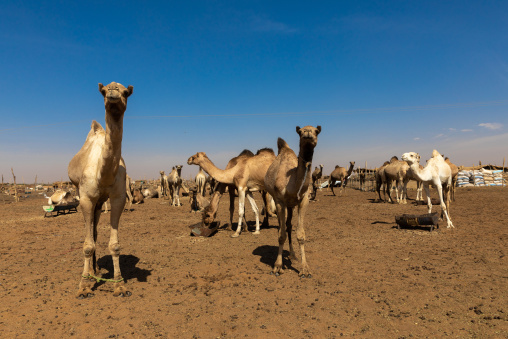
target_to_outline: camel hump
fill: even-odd
[[[99,131],[104,131],[103,127],[97,122],[98,121],[93,120],[91,125],[91,129],[94,133],[94,134],[98,132]]]
[[[441,155],[437,150],[433,150],[432,154],[432,158],[433,157],[441,156]]]
[[[281,149],[285,147],[289,147],[287,143],[281,138],[279,137],[277,141],[278,152],[279,154],[281,153]]]

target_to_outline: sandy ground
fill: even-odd
[[[199,215],[191,213],[187,197],[182,199],[184,207],[172,207],[164,200],[149,200],[122,215],[120,231],[122,273],[133,296],[113,298],[112,283],[97,283],[94,298],[80,300],[75,298],[83,264],[82,245],[84,237],[84,225],[81,212],[50,218],[43,218],[44,199],[33,197],[20,202],[0,204],[0,225],[2,237],[0,244],[0,336],[5,337],[59,337],[82,336],[102,338],[149,337],[208,338],[332,338],[344,336],[404,338],[415,337],[508,338],[508,267],[506,258],[508,234],[508,193],[507,188],[459,188],[450,212],[456,229],[447,229],[445,223],[431,233],[427,228],[397,230],[394,217],[404,213],[425,214],[426,206],[374,203],[375,193],[348,190],[345,196],[333,196],[327,191],[318,192],[318,201],[311,203],[306,216],[306,253],[313,277],[305,280],[297,276],[302,263],[285,259],[286,270],[279,278],[269,274],[277,254],[277,219],[271,218],[269,228],[262,229],[261,236],[246,232],[236,239],[231,238],[232,231],[221,230],[210,238],[191,237],[187,226],[199,222]],[[104,214],[100,220],[97,253],[101,277],[112,278],[112,263],[107,248],[109,233],[109,214]],[[228,196],[221,202],[218,218],[224,225],[229,221]],[[253,212],[248,210],[249,227],[253,228]]]

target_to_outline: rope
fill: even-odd
[[[85,276],[86,275],[82,275],[83,278],[88,278],[88,279],[92,278],[96,280],[98,282],[104,281],[105,282],[112,282],[116,283],[121,282],[125,279],[122,278],[118,280],[102,278],[91,275]]]

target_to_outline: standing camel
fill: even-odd
[[[345,167],[341,167],[337,165],[332,173],[331,173],[329,181],[329,187],[330,187],[333,194],[335,196],[333,189],[334,184],[337,180],[341,182],[341,187],[340,192],[341,196],[344,191],[345,193],[345,188],[347,184],[347,179],[351,174],[353,170],[355,163],[353,160],[350,164],[349,168],[347,171]]]
[[[382,180],[385,185],[385,189],[388,194],[388,201],[392,203],[394,202],[391,196],[391,188],[392,182],[395,182],[396,199],[398,204],[404,204],[406,203],[404,195],[404,179],[407,175],[407,171],[409,170],[409,165],[404,161],[399,160],[395,155],[391,159],[389,164],[384,168]],[[399,188],[400,190],[400,197],[399,194]]]
[[[322,176],[323,164],[320,164],[319,166],[315,168],[315,169],[312,173],[312,190],[310,198],[310,200],[315,200],[317,193],[317,188],[318,190],[317,184],[318,186],[318,181]]]
[[[267,169],[275,158],[273,150],[267,148],[259,150],[257,154],[251,157],[239,157],[238,162],[232,167],[225,170],[218,169],[206,155],[204,152],[199,152],[189,158],[187,163],[201,166],[207,173],[220,183],[228,185],[234,184],[238,191],[239,201],[239,220],[236,232],[231,237],[238,237],[242,229],[242,222],[244,215],[245,197],[247,196],[256,216],[256,230],[254,234],[260,234],[259,211],[252,195],[253,191],[264,191],[264,180]]]
[[[97,121],[92,122],[91,129],[82,148],[71,160],[68,167],[68,174],[71,181],[79,190],[80,204],[85,223],[85,239],[83,247],[84,259],[84,266],[77,295],[78,298],[86,298],[93,295],[92,288],[95,282],[100,279],[95,276],[96,262],[97,227],[100,219],[102,204],[109,198],[111,202],[111,233],[108,247],[113,261],[114,273],[114,296],[128,296],[132,293],[126,288],[121,273],[119,261],[120,251],[118,236],[119,221],[126,202],[126,166],[121,154],[121,150],[123,131],[123,119],[127,104],[127,99],[133,92],[133,86],[126,88],[115,81],[106,86],[99,84],[99,90],[104,98],[105,109],[106,131]]]
[[[311,182],[311,169],[314,150],[318,140],[317,136],[321,131],[321,126],[314,127],[308,126],[301,128],[297,125],[296,130],[300,137],[300,148],[298,157],[283,139],[279,138],[277,143],[278,147],[278,155],[269,168],[265,177],[265,183],[266,189],[274,199],[276,205],[279,224],[279,230],[278,241],[279,245],[277,258],[272,273],[279,275],[282,271],[282,257],[284,244],[287,238],[289,238],[290,257],[294,260],[296,260],[291,238],[292,226],[291,221],[294,207],[298,205],[298,223],[296,231],[297,238],[300,245],[302,268],[299,274],[302,277],[311,277],[305,254],[304,246],[305,242],[304,218],[309,200],[309,192],[308,187]]]
[[[169,174],[168,178],[168,182],[171,198],[172,196],[172,201],[171,205],[174,206],[179,206],[183,205],[180,202],[179,195],[180,189],[182,186],[181,171],[183,166],[181,165],[177,165],[172,168],[172,172]]]
[[[454,227],[449,216],[449,207],[450,197],[449,192],[452,181],[451,169],[439,152],[434,149],[431,160],[430,158],[425,167],[421,170],[419,165],[420,157],[418,153],[412,152],[405,153],[402,155],[402,159],[407,162],[413,171],[414,175],[423,183],[427,197],[428,205],[428,213],[430,214],[432,210],[432,204],[429,189],[429,184],[433,184],[437,189],[442,211],[446,217],[448,228]],[[443,190],[446,197],[446,203],[443,198]]]
[[[161,178],[160,181],[161,191],[161,196],[159,197],[164,199],[168,194],[169,187],[168,186],[168,177],[166,176],[164,171],[160,171]]]
[[[200,167],[198,172],[195,178],[195,181],[197,185],[197,192],[201,194],[204,198],[206,190],[206,175],[202,168]]]
[[[385,161],[383,165],[375,170],[376,192],[377,190],[378,196],[378,202],[382,201],[386,201],[386,186],[383,181],[384,174],[384,170],[390,163],[389,161]],[[380,191],[383,186],[384,199],[381,199]]]

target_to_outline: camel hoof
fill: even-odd
[[[230,236],[233,238],[235,238],[239,237],[239,234],[236,233]]]
[[[260,234],[260,231],[256,231],[251,234],[258,235]]]

